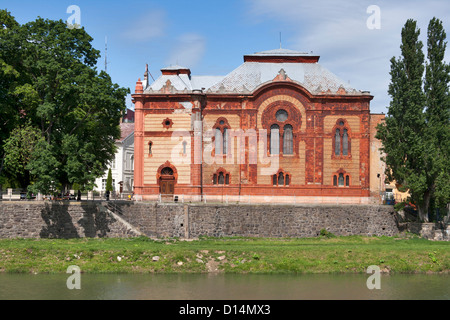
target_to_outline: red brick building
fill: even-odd
[[[161,70],[162,74],[156,81],[150,82],[146,70],[143,81],[139,80],[132,98],[135,105],[135,194],[146,199],[155,199],[161,194],[171,196],[176,195],[185,200],[204,200],[268,202],[314,202],[369,203],[371,195],[377,194],[379,190],[371,190],[371,135],[371,131],[377,123],[371,123],[370,102],[373,98],[369,92],[358,91],[319,64],[319,56],[283,49],[278,49],[244,56],[244,63],[226,76],[194,76],[188,68],[172,66]]]

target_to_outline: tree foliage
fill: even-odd
[[[448,186],[450,165],[449,160],[449,65],[443,60],[446,46],[445,40],[446,36],[440,20],[435,18],[430,21],[428,29],[428,59],[426,63],[422,43],[419,39],[420,31],[416,25],[416,21],[409,19],[402,30],[401,58],[391,58],[391,82],[389,86],[389,92],[391,99],[385,123],[379,125],[377,136],[383,143],[382,150],[385,154],[385,161],[387,166],[386,175],[389,182],[395,181],[409,189],[411,200],[418,208],[420,219],[427,221],[427,213],[431,202],[435,202],[439,206],[445,206],[450,200],[450,195]]]
[[[4,144],[5,155],[4,164],[5,171],[13,178],[17,180],[21,186],[29,186],[32,179],[28,170],[27,171],[27,166],[30,161],[35,148],[40,138],[40,131],[30,125],[16,127],[11,133],[9,137]]]
[[[15,97],[10,94],[18,78],[19,74],[15,69],[12,64],[9,63],[8,58],[15,52],[12,49],[11,42],[2,40],[5,38],[10,38],[19,25],[11,14],[11,13],[5,10],[0,10],[0,93],[0,177],[3,171],[3,167],[5,153],[4,152],[3,143],[9,136],[10,132],[14,129],[17,124],[18,118],[18,114],[15,107]]]
[[[40,138],[34,148],[25,168],[34,179],[31,187],[32,191],[48,193],[56,187],[64,189],[68,185],[76,183],[88,189],[93,187],[95,178],[103,175],[107,165],[115,155],[115,140],[120,137],[120,119],[125,106],[125,97],[129,90],[113,83],[107,73],[97,71],[95,66],[101,53],[91,46],[92,39],[83,28],[77,29],[69,29],[65,22],[39,18],[34,21],[14,27],[14,32],[1,33],[0,44],[11,49],[9,54],[2,54],[1,59],[16,72],[14,83],[1,89],[12,100],[7,103],[15,110],[18,124],[25,122],[40,132]]]

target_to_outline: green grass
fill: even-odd
[[[418,238],[368,237],[351,236],[349,237],[324,237],[297,239],[238,238],[203,238],[192,241],[183,241],[176,239],[170,239],[154,241],[144,237],[127,239],[24,239],[0,240],[0,272],[47,273],[65,273],[69,265],[78,265],[83,273],[205,273],[213,271],[232,273],[364,273],[368,266],[377,264],[384,272],[397,273],[431,273],[450,272],[450,242],[436,242]],[[158,255],[159,261],[152,261]]]

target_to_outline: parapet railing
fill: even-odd
[[[132,194],[124,192],[123,193],[113,192],[110,193],[108,199],[106,191],[84,191],[79,194],[73,190],[69,193],[54,195],[48,195],[36,194],[30,193],[21,189],[15,189],[10,188],[6,189],[0,190],[0,201],[43,201],[47,200],[54,201],[66,201],[64,200],[74,201],[79,200],[84,201],[88,200],[93,201],[118,200],[132,200]]]
[[[288,196],[277,195],[275,193],[271,195],[230,195],[226,194],[222,195],[210,195],[206,194],[200,195],[170,194],[160,194],[145,197],[145,200],[154,202],[163,203],[213,203],[236,204],[269,204],[273,203],[280,204],[306,204],[304,203],[317,204],[372,204],[374,201],[369,198],[353,197],[355,198],[343,197],[320,197],[294,196],[296,195]],[[142,195],[138,199],[136,195],[133,199],[135,201],[142,201]]]

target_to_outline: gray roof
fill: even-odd
[[[178,65],[172,65],[168,66],[160,70],[185,70],[189,69],[189,68]]]
[[[248,55],[251,56],[306,56],[313,55],[308,53],[295,51],[287,49],[285,49],[279,48],[281,49],[277,49],[259,52],[252,54]]]
[[[216,83],[222,80],[225,76],[189,76],[186,74],[180,74],[178,75],[162,75],[154,82],[149,85],[144,91],[146,93],[157,93],[163,89],[163,87],[167,85],[168,81],[170,81],[170,85],[173,87],[174,91],[179,91],[183,92],[196,90],[207,89],[214,85]]]
[[[272,82],[279,74],[284,74],[285,79],[289,79],[303,87],[313,94],[336,93],[342,87],[348,94],[357,93],[357,91],[344,81],[339,78],[321,65],[317,63],[269,63],[245,62],[218,83],[209,88],[209,92],[216,92],[220,91],[224,92],[243,91],[247,91],[252,92],[262,85]]]
[[[154,82],[146,86],[145,93],[160,93],[164,91],[173,93],[204,89],[208,94],[222,94],[231,93],[249,94],[264,85],[276,80],[286,80],[291,81],[300,85],[314,95],[329,94],[338,94],[357,95],[366,94],[354,88],[318,63],[264,62],[245,62],[226,76],[190,76],[186,74],[172,75],[166,74],[161,76]],[[312,56],[312,54],[285,49],[276,49],[267,51],[259,52],[248,56],[256,56],[260,57],[269,56]],[[188,69],[178,66],[173,66],[161,70]]]

